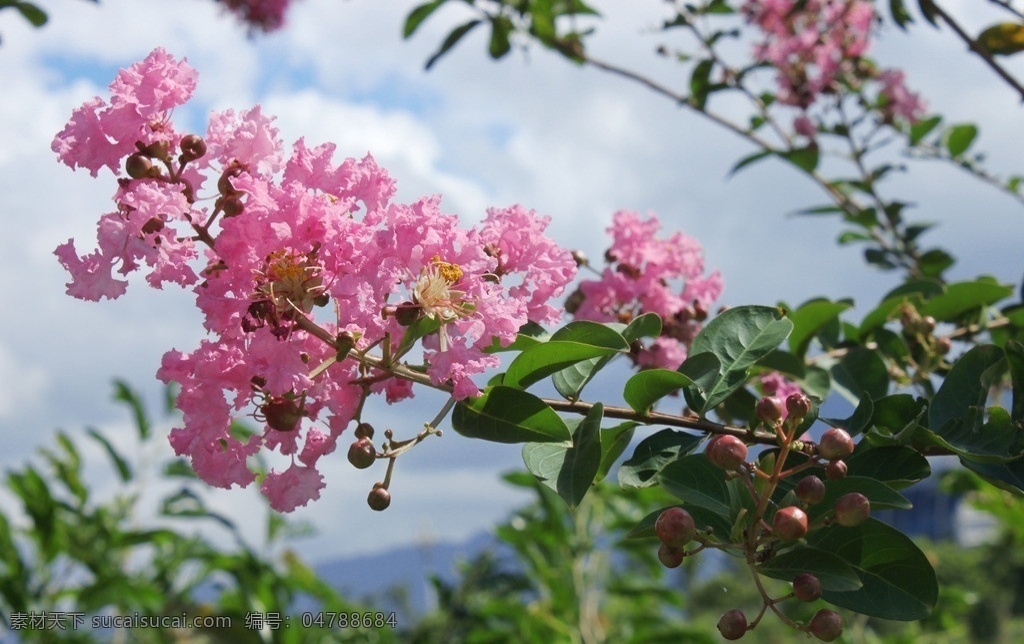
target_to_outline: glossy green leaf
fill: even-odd
[[[498,385],[477,398],[460,401],[453,410],[452,425],[457,432],[465,436],[503,443],[540,442],[559,442],[569,445],[572,437],[566,424],[556,412],[539,398],[521,390]]]
[[[694,451],[703,440],[702,436],[690,434],[679,430],[664,429],[646,438],[639,443],[631,456],[618,470],[618,482],[624,487],[633,487],[642,488],[651,486],[657,483],[656,475],[671,462]]]
[[[871,503],[872,510],[887,509],[908,509],[913,508],[911,502],[890,486],[880,481],[867,477],[852,475],[848,475],[843,479],[826,481],[826,495],[822,501],[809,507],[807,511],[809,518],[813,521],[831,513],[836,501],[845,494],[855,492],[860,493],[867,497]]]
[[[624,399],[633,410],[641,414],[647,414],[657,401],[666,396],[679,391],[685,387],[693,385],[693,380],[681,373],[666,369],[651,369],[641,371],[630,378],[626,383],[623,394]]]
[[[826,325],[838,317],[841,312],[852,307],[852,302],[848,300],[833,302],[822,299],[810,301],[802,305],[796,310],[789,313],[787,317],[793,322],[794,327],[789,339],[789,347],[792,352],[801,357],[805,355],[814,336]]]
[[[524,388],[572,365],[589,359],[606,356],[616,353],[617,349],[565,341],[552,340],[548,342],[540,343],[525,350],[512,361],[507,370],[503,382],[506,386]]]
[[[1012,396],[1011,418],[1018,423],[1024,422],[1024,344],[1017,340],[1011,340],[1006,343],[1004,348],[1012,383]]]
[[[663,325],[660,317],[654,313],[644,313],[630,321],[628,325],[621,331],[621,335],[626,339],[629,344],[643,337],[649,337],[654,338],[658,337],[661,333]]]
[[[921,272],[924,276],[931,277],[940,277],[942,273],[956,263],[955,258],[947,252],[940,249],[934,249],[924,252],[918,259],[918,265]]]
[[[999,488],[1011,492],[1019,497],[1024,496],[1024,457],[1008,462],[984,462],[966,459],[961,456],[960,461],[963,466],[983,477],[987,481]]]
[[[697,506],[724,517],[731,517],[733,508],[736,501],[722,471],[714,465],[702,454],[693,454],[678,459],[666,465],[658,475],[658,482],[669,492],[681,500],[687,508]]]
[[[927,459],[917,451],[909,447],[899,446],[868,447],[865,443],[861,443],[852,455],[845,460],[848,467],[848,475],[873,479],[885,483],[895,489],[901,489],[931,476],[931,469]]]
[[[994,345],[980,345],[972,348],[956,362],[931,402],[928,415],[929,427],[942,442],[968,458],[987,458],[999,460],[1019,456],[1024,445],[1019,428],[1012,422],[1007,412],[1000,408],[992,408],[986,423],[985,405],[991,387],[1001,379],[1007,367],[1003,351]]]
[[[742,169],[757,162],[769,157],[772,156],[771,151],[763,150],[749,155],[743,158],[732,167],[728,174],[730,177],[734,175]]]
[[[931,299],[922,306],[919,310],[922,315],[930,315],[941,321],[953,321],[963,314],[981,307],[993,304],[1011,295],[1013,291],[1012,286],[997,283],[989,280],[978,280],[971,282],[964,282],[948,285],[946,292]]]
[[[857,404],[863,395],[867,395],[874,399],[882,398],[888,393],[889,383],[889,375],[885,362],[877,350],[868,349],[864,347],[854,347],[849,351],[832,367],[831,372],[835,388],[853,403]]]
[[[835,526],[824,530],[812,531],[807,538],[808,546],[839,556],[854,568],[863,584],[860,589],[852,591],[823,590],[823,599],[829,603],[873,617],[906,621],[923,619],[929,615],[937,600],[938,587],[934,571],[927,558],[910,538],[893,528],[873,518],[856,527]]]
[[[855,569],[841,558],[827,551],[801,545],[776,556],[757,567],[759,572],[769,577],[790,582],[799,574],[810,573],[817,576],[824,590],[843,591],[854,591],[862,587],[862,583]]]
[[[638,423],[629,421],[617,425],[601,429],[601,443],[602,453],[600,466],[595,481],[601,481],[607,476],[615,462],[627,449],[631,441]]]
[[[830,426],[844,429],[852,436],[862,433],[870,426],[874,410],[874,406],[871,395],[864,393],[850,417],[846,419],[831,419],[821,418],[821,420]]]
[[[579,361],[567,366],[553,374],[552,379],[557,392],[568,400],[577,400],[582,390],[590,380],[614,358],[616,353],[628,351],[630,339],[626,338],[626,333],[640,332],[643,325],[652,321],[646,317],[637,327],[611,323],[607,324],[600,324],[588,321],[575,321],[556,331],[550,339],[554,341],[569,341],[603,347],[614,350],[602,356]],[[655,317],[660,333],[660,319]]]
[[[794,325],[776,308],[760,306],[741,306],[727,310],[710,321],[695,338],[689,352],[694,355],[709,352],[715,355],[721,364],[719,377],[713,385],[706,389],[706,393],[696,397],[701,403],[695,411],[704,415],[745,383],[748,369],[761,358],[777,348],[779,344],[787,338]]]
[[[558,493],[571,509],[577,507],[593,483],[601,465],[602,457],[601,434],[601,423],[603,416],[603,405],[596,403],[578,425],[573,433],[571,447],[541,443],[527,443],[523,449],[523,458],[528,470],[532,473],[546,486]]]

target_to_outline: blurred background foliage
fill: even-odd
[[[294,545],[310,528],[266,510],[264,535],[243,535],[234,517],[208,509],[190,467],[179,459],[153,461],[148,455],[164,453],[162,436],[135,391],[118,381],[114,397],[129,410],[140,446],[122,450],[104,432],[91,428],[80,434],[59,433],[57,444],[41,450],[36,461],[5,472],[0,519],[0,612],[5,625],[4,641],[47,642],[615,642],[716,642],[713,626],[719,614],[737,606],[756,611],[761,599],[739,560],[705,553],[670,571],[658,564],[655,540],[623,538],[644,516],[672,501],[660,488],[624,489],[601,483],[574,512],[534,476],[519,472],[505,475],[507,484],[531,491],[534,499],[494,530],[493,547],[466,555],[452,574],[431,576],[434,605],[425,615],[398,614],[395,627],[372,628],[302,627],[300,615],[320,612],[378,613],[382,596],[344,597],[295,552]],[[954,541],[917,540],[937,570],[942,594],[933,616],[921,622],[887,622],[844,612],[848,626],[841,642],[1015,642],[1024,639],[1024,510],[1009,493],[986,484],[968,471],[946,473],[940,494],[955,495],[993,518],[987,541],[971,548]],[[95,630],[88,627],[92,615],[230,616],[232,628]],[[12,629],[12,614],[83,612],[87,624],[80,629],[30,628]],[[759,642],[792,642],[793,631],[777,620],[766,620],[746,638]],[[256,629],[246,616],[274,614],[289,618],[289,627]],[[786,604],[795,619],[807,619],[819,606]],[[105,462],[86,462],[85,453],[106,454]],[[168,394],[163,415],[172,414],[173,396]],[[105,473],[112,485],[95,484]]]

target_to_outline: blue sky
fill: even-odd
[[[64,296],[65,275],[51,251],[70,236],[89,249],[99,214],[109,210],[114,183],[60,166],[48,147],[76,105],[104,91],[114,72],[162,45],[201,72],[195,108],[182,115],[200,131],[208,109],[263,104],[265,113],[276,114],[286,145],[302,135],[311,143],[334,141],[346,157],[372,153],[398,180],[400,200],[441,192],[444,207],[472,223],[489,207],[520,203],[553,217],[552,236],[597,258],[607,245],[604,230],[619,207],[658,214],[668,229],[681,229],[703,241],[708,265],[723,271],[726,305],[798,303],[816,295],[854,296],[863,312],[897,281],[863,266],[858,249],[835,246],[836,220],[791,218],[786,213],[825,201],[816,188],[780,163],[767,162],[728,179],[728,168],[751,150],[736,138],[621,79],[573,66],[538,49],[494,64],[486,58],[483,34],[474,34],[428,74],[422,65],[458,15],[452,9],[410,42],[400,40],[401,23],[414,1],[304,0],[296,3],[285,31],[253,38],[209,1],[104,0],[100,3],[48,3],[52,22],[42,31],[29,30],[13,12],[0,12],[0,196],[0,261],[8,277],[6,305],[0,309],[0,415],[5,467],[23,461],[59,427],[72,431],[102,425],[130,446],[130,431],[123,413],[110,402],[113,378],[126,378],[156,404],[160,389],[154,375],[164,350],[189,350],[202,335],[189,292],[152,292],[136,281],[122,300],[92,304]],[[450,432],[400,459],[390,511],[371,514],[363,500],[380,471],[356,472],[340,452],[325,472],[327,487],[322,500],[294,513],[321,529],[302,549],[315,560],[425,539],[460,539],[503,518],[523,497],[500,483],[498,474],[521,464],[517,447],[473,443]],[[993,169],[1008,173],[1024,171],[1019,152],[1023,129],[1019,101],[947,34],[919,26],[910,36],[886,32],[875,53],[886,63],[906,67],[909,81],[948,121],[977,120]],[[960,257],[954,278],[990,273],[1018,283],[1024,268],[1018,245],[1024,231],[1024,208],[948,167],[933,165],[894,180],[890,189],[919,205],[915,216],[942,224],[932,238]],[[609,15],[593,44],[593,52],[685,87],[681,70],[650,54],[660,39],[651,31],[663,14],[663,1],[596,2]],[[423,393],[420,404],[377,409],[378,426],[417,427],[432,416],[441,399]],[[210,491],[210,504],[229,513],[253,501],[249,491]],[[976,12],[968,22],[976,28],[985,22]]]

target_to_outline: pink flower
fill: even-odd
[[[142,61],[122,70],[109,87],[112,97],[109,105],[97,97],[75,110],[69,123],[55,138],[51,147],[63,162],[73,168],[84,167],[95,177],[104,165],[118,175],[123,159],[136,150],[136,142],[146,145],[159,142],[176,144],[177,136],[167,122],[168,114],[171,109],[186,102],[191,97],[196,85],[198,73],[183,61],[176,60],[159,47]]]
[[[619,211],[613,217],[613,224],[608,230],[614,240],[605,257],[612,264],[603,270],[598,280],[582,280],[576,296],[583,299],[573,314],[578,318],[604,322],[617,321],[626,323],[642,314],[652,312],[662,317],[663,335],[633,358],[642,367],[676,368],[685,359],[687,347],[700,328],[700,323],[722,291],[722,280],[718,270],[705,277],[703,249],[697,240],[678,232],[665,239],[657,237],[661,226],[656,216],[643,221],[635,212]]]
[[[889,69],[883,71],[877,76],[882,85],[880,92],[885,99],[884,112],[891,117],[900,117],[911,123],[918,121],[924,115],[926,108],[925,104],[918,94],[910,92],[905,85],[905,74],[902,70]]]
[[[264,32],[271,32],[281,27],[284,23],[284,15],[288,7],[290,0],[219,0],[240,19],[247,23],[254,30],[258,29]]]
[[[271,470],[266,476],[260,488],[262,493],[268,498],[271,507],[280,512],[292,512],[296,507],[305,506],[309,501],[319,499],[321,491],[325,485],[323,477],[316,469],[302,466],[294,462],[290,467],[282,472]]]

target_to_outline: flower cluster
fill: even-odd
[[[456,216],[442,213],[438,196],[406,204],[393,201],[395,184],[370,156],[333,163],[333,144],[310,147],[299,139],[286,157],[273,122],[258,109],[213,113],[205,136],[178,133],[169,117],[171,109],[189,100],[198,77],[192,68],[159,49],[120,74],[111,86],[111,102],[96,98],[77,109],[52,146],[63,162],[97,174],[104,166],[119,176],[115,210],[99,219],[98,249],[80,258],[71,239],[55,252],[72,276],[67,293],[83,299],[117,298],[126,291],[128,274],[148,265],[147,282],[157,289],[167,282],[193,287],[208,335],[193,352],[167,351],[157,376],[182,387],[178,402],[185,421],[169,436],[176,453],[189,456],[198,475],[214,486],[248,485],[258,478],[248,461],[264,447],[290,456],[290,468],[265,474],[261,488],[276,510],[289,511],[318,497],[324,482],[316,467],[319,458],[334,451],[339,434],[360,414],[366,396],[382,392],[390,402],[411,396],[413,380],[446,389],[458,400],[480,393],[471,377],[500,364],[488,349],[495,343],[508,344],[527,321],[557,323],[560,311],[548,304],[576,275],[573,257],[543,234],[549,220],[519,206],[490,210],[478,228],[461,227]],[[247,412],[265,425],[262,431],[247,437],[231,433],[232,416]],[[420,355],[423,365],[407,364]]]
[[[270,32],[280,28],[284,22],[284,15],[291,0],[219,0],[230,11],[250,26],[253,30],[258,29],[264,32]]]
[[[902,72],[889,70],[879,72],[861,60],[870,46],[874,11],[872,2],[868,0],[751,0],[742,7],[747,20],[762,31],[763,39],[755,45],[755,57],[760,61],[769,63],[777,70],[778,102],[806,110],[823,94],[834,93],[842,86],[856,86],[864,79],[877,79],[880,84],[879,95],[882,99],[882,110],[887,118],[899,117],[912,121],[919,119],[925,109],[920,99],[906,89]]]
[[[612,226],[608,229],[614,240],[605,257],[609,265],[599,274],[599,279],[582,281],[577,292],[570,299],[570,311],[578,318],[600,321],[616,321],[627,323],[638,315],[650,312],[658,314],[663,320],[663,333],[648,346],[641,348],[634,357],[641,367],[677,368],[687,356],[687,349],[723,288],[722,278],[717,270],[706,276],[702,248],[697,240],[679,232],[665,239],[657,238],[661,225],[655,216],[644,221],[636,212],[620,211],[614,214]]]

